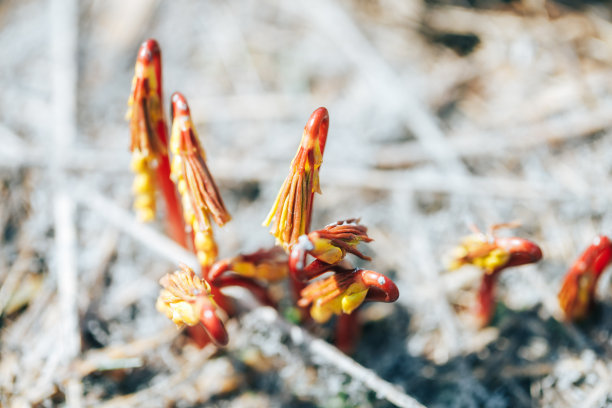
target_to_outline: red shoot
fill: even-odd
[[[595,238],[592,243],[581,255],[574,263],[566,274],[558,295],[559,303],[568,320],[578,320],[586,317],[593,304],[596,286],[599,278],[612,259],[612,245],[608,237],[602,235]]]

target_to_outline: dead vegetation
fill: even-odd
[[[0,87],[0,405],[9,407],[86,406],[266,407],[271,406],[415,406],[414,398],[426,406],[508,406],[593,407],[611,405],[612,315],[609,274],[599,283],[601,305],[591,318],[577,325],[560,324],[556,296],[564,271],[596,234],[611,234],[612,108],[612,6],[606,1],[410,1],[396,0],[283,2],[271,0],[189,2],[135,1],[77,2],[73,0],[8,0],[0,3]],[[130,211],[129,130],[124,118],[135,53],[142,39],[156,37],[163,49],[166,93],[180,90],[188,97],[208,158],[233,221],[217,233],[222,257],[271,245],[274,239],[260,226],[283,179],[307,115],[319,105],[330,109],[331,124],[313,223],[356,216],[369,226],[371,267],[394,278],[402,292],[398,304],[367,306],[362,315],[364,334],[356,354],[348,359],[323,341],[332,332],[328,326],[309,333],[286,322],[270,309],[256,308],[246,300],[243,314],[229,322],[231,342],[227,349],[196,349],[154,308],[159,279],[179,262],[192,263],[195,259],[163,235],[163,227],[138,225]],[[475,330],[464,317],[480,275],[471,268],[445,273],[443,257],[473,222],[481,227],[512,220],[523,222],[517,233],[540,243],[545,257],[541,262],[502,275],[496,316],[490,328]]]

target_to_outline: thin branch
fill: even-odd
[[[383,398],[400,407],[414,408],[425,407],[416,400],[403,392],[396,386],[379,377],[375,372],[364,367],[329,343],[314,337],[301,327],[291,324],[280,317],[275,309],[268,307],[260,307],[247,314],[242,318],[251,321],[260,321],[266,325],[273,325],[289,335],[294,343],[305,347],[312,355],[325,360],[332,365],[353,378],[361,382],[376,393],[378,397]]]
[[[61,165],[64,160],[64,150],[76,140],[77,130],[76,118],[77,106],[77,52],[78,30],[78,2],[74,0],[52,0],[50,10],[52,23],[51,28],[53,67],[52,71],[54,112],[53,129],[53,151],[51,166],[55,192],[53,200],[54,208],[56,253],[57,253],[56,267],[62,334],[58,348],[62,351],[56,364],[68,365],[80,351],[80,332],[78,322],[77,288],[76,240],[75,207],[73,201],[66,193],[68,189]],[[66,403],[68,407],[81,407],[82,385],[74,378],[69,378],[66,386]],[[56,370],[53,366],[48,366],[51,372]]]
[[[159,255],[176,264],[183,263],[195,270],[199,270],[199,264],[194,254],[188,251],[169,238],[150,227],[137,221],[133,215],[126,210],[120,207],[97,191],[88,188],[84,186],[72,190],[72,197],[78,202],[91,210],[95,211],[113,225],[123,231],[137,240]]]

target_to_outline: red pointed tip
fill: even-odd
[[[377,272],[369,270],[359,270],[361,280],[370,288],[374,288],[380,291],[369,293],[367,299],[370,300],[385,302],[390,303],[395,302],[399,297],[399,290],[394,282],[389,278]]]
[[[138,58],[139,62],[141,62],[145,64],[150,63],[155,60],[159,59],[161,54],[160,48],[156,40],[152,39],[149,39],[141,44],[138,54]]]
[[[475,308],[475,314],[476,322],[479,327],[483,327],[489,324],[495,312],[495,289],[497,277],[497,274],[483,274],[481,285],[478,292],[477,301]]]
[[[595,238],[592,244],[589,248],[590,250],[594,251],[595,255],[593,262],[593,270],[597,276],[601,274],[605,269],[608,265],[612,259],[612,244],[608,237],[602,235]]]
[[[313,137],[317,137],[319,141],[320,146],[321,154],[323,154],[325,147],[326,141],[329,125],[329,115],[328,110],[324,107],[320,107],[313,112],[310,117],[305,127],[305,132]]]
[[[189,106],[185,97],[179,92],[174,92],[171,97],[171,114],[172,118],[179,116],[190,116],[190,111]]]
[[[188,335],[198,348],[201,349],[205,347],[206,345],[210,344],[211,340],[208,334],[202,325],[197,325],[195,326],[187,326],[186,330],[187,330]]]
[[[538,245],[526,239],[515,237],[510,238],[496,238],[496,244],[504,249],[510,254],[510,258],[508,262],[505,266],[518,266],[537,262],[542,259],[542,251]]]
[[[215,313],[215,307],[209,302],[207,302],[201,312],[200,320],[206,332],[215,345],[220,346],[226,346],[229,340],[229,337],[223,323]]]

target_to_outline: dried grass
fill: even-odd
[[[603,406],[611,403],[612,314],[609,276],[600,285],[601,306],[590,320],[577,326],[559,323],[555,296],[565,269],[595,234],[611,232],[610,196],[612,108],[612,15],[607,2],[493,1],[459,2],[403,0],[283,2],[269,0],[188,2],[109,1],[77,4],[74,0],[1,2],[0,138],[0,406],[389,406],[417,406],[415,399],[426,406]],[[319,105],[330,109],[331,125],[321,177],[322,196],[316,198],[314,226],[357,215],[370,227],[372,268],[395,277],[402,293],[396,305],[369,305],[362,315],[364,334],[354,358],[348,358],[315,337],[328,338],[330,327],[312,328],[316,336],[289,325],[270,309],[254,309],[229,322],[233,342],[226,350],[196,349],[153,309],[158,279],[178,262],[195,263],[194,258],[164,237],[162,225],[139,226],[129,214],[130,186],[127,123],[123,120],[136,49],[144,38],[157,37],[163,50],[166,95],[177,89],[186,95],[233,221],[217,234],[222,257],[272,244],[273,240],[260,225],[286,172],[308,114]],[[442,258],[473,222],[481,227],[517,219],[524,225],[515,232],[541,243],[545,257],[540,264],[506,272],[502,277],[497,315],[491,328],[474,330],[463,315],[479,273],[468,269],[445,274]]]

